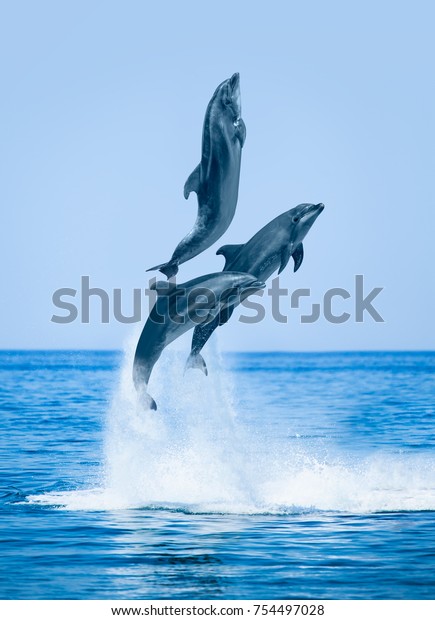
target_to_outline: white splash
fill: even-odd
[[[355,513],[386,511],[402,511],[435,510],[435,459],[421,456],[378,455],[358,461],[350,458],[322,462],[303,448],[295,449],[295,444],[275,446],[264,438],[250,432],[238,421],[231,373],[224,370],[218,353],[209,350],[207,356],[210,372],[208,378],[194,370],[183,376],[185,354],[165,353],[154,370],[149,390],[158,404],[158,411],[143,411],[138,403],[131,378],[134,344],[133,340],[128,347],[120,379],[108,417],[105,446],[106,463],[104,475],[105,481],[101,488],[30,496],[28,502],[55,506],[69,510],[109,510],[140,507],[177,509],[191,512],[245,514],[281,514],[311,511],[341,511]]]

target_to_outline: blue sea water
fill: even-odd
[[[130,378],[131,350],[126,352],[65,351],[0,352],[0,401],[2,410],[0,436],[0,597],[16,599],[210,599],[337,598],[370,599],[435,598],[435,353],[255,353],[220,356],[207,350],[208,378],[194,370],[183,376],[184,355],[176,352],[164,354],[153,375],[149,390],[160,406],[157,412],[143,412],[138,406]]]

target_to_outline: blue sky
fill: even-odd
[[[96,303],[89,324],[56,325],[49,320],[53,313],[52,294],[59,287],[79,288],[81,275],[89,275],[92,286],[123,289],[127,314],[133,289],[147,286],[146,267],[168,260],[179,239],[191,228],[197,214],[194,194],[186,203],[182,194],[184,181],[200,160],[202,122],[206,106],[216,85],[235,71],[240,71],[243,115],[247,128],[237,213],[231,227],[215,246],[180,268],[180,281],[222,269],[223,259],[214,253],[224,243],[243,243],[272,218],[300,202],[323,202],[327,206],[306,238],[304,263],[296,275],[288,268],[281,277],[282,286],[312,288],[312,302],[318,302],[329,287],[354,288],[354,274],[363,274],[368,291],[377,285],[385,288],[375,303],[386,322],[330,324],[324,318],[311,325],[300,325],[299,314],[289,310],[289,324],[277,324],[269,317],[258,325],[241,325],[236,319],[219,332],[219,344],[223,349],[314,350],[347,349],[434,349],[434,142],[433,27],[435,12],[430,2],[326,2],[210,3],[186,1],[181,3],[117,2],[21,2],[4,4],[0,21],[1,121],[0,161],[1,243],[3,302],[0,309],[2,348],[117,348],[139,328],[112,322],[101,325]],[[337,302],[336,311],[352,310],[352,300]]]

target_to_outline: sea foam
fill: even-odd
[[[266,514],[289,514],[323,511],[354,513],[435,510],[435,458],[425,455],[375,453],[366,457],[336,453],[320,458],[308,444],[272,440],[243,424],[243,408],[239,416],[236,380],[214,348],[207,350],[207,361],[210,371],[208,378],[198,371],[184,372],[185,352],[164,352],[153,373],[149,389],[158,404],[158,411],[144,410],[138,401],[131,377],[135,339],[126,346],[124,362],[107,417],[104,446],[105,456],[101,487],[29,496],[28,501],[70,510],[109,510],[133,508],[180,510],[191,513]]]

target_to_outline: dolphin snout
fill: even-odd
[[[323,210],[325,207],[326,206],[322,203],[319,203],[315,206],[318,208],[319,212],[323,211]]]
[[[239,84],[240,76],[238,72],[235,72],[230,79],[230,85],[233,91],[235,90],[235,89]]]

